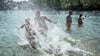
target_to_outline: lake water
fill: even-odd
[[[42,56],[39,52],[35,50],[30,48],[31,47],[25,46],[20,46],[17,44],[19,40],[20,40],[18,35],[19,33],[17,28],[22,24],[24,23],[24,19],[28,17],[32,19],[34,19],[35,15],[34,16],[35,11],[31,11],[32,10],[28,11],[0,11],[0,56]],[[91,56],[100,56],[100,12],[92,13],[94,12],[88,11],[74,11],[72,17],[72,23],[71,32],[67,32],[65,33],[69,33],[72,38],[76,40],[80,40],[81,41],[81,45],[78,47],[81,48],[83,50],[85,50],[93,53],[93,55]],[[56,21],[57,23],[56,25],[65,32],[66,29],[65,24],[66,16],[69,14],[65,11],[41,11],[41,14],[46,16],[50,19]],[[80,13],[81,13],[85,16],[82,17],[84,17],[83,21],[83,25],[80,29],[77,25],[77,19]],[[68,55],[71,56],[77,56],[75,55]],[[84,56],[82,55],[76,55],[79,56]],[[72,52],[71,52],[72,54],[74,53]],[[56,54],[55,56],[57,56]],[[87,54],[86,56],[88,56]]]

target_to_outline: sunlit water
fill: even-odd
[[[28,45],[24,46],[19,45],[18,43],[22,41],[20,40],[25,38],[24,31],[18,30],[18,27],[24,23],[24,19],[28,17],[32,19],[34,19],[35,15],[34,16],[35,11],[0,11],[0,56],[99,56],[100,50],[100,44],[99,46],[100,40],[100,18],[99,20],[100,16],[100,12],[96,13],[86,11],[82,12],[73,12],[72,18],[73,18],[72,26],[71,28],[71,32],[66,32],[65,21],[67,19],[65,19],[68,14],[67,12],[63,11],[58,12],[56,11],[41,11],[41,14],[46,16],[50,19],[57,22],[57,24],[52,24],[47,22],[47,23],[49,27],[49,29],[48,38],[44,37],[43,36],[38,34],[40,38],[38,38],[36,39],[37,45],[37,50],[33,49]],[[84,16],[83,22],[84,22],[82,27],[81,28],[77,27],[77,20],[79,13],[82,13]],[[92,53],[93,55],[90,54]]]

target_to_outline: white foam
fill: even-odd
[[[37,37],[35,37],[35,42],[37,43],[37,47],[36,47],[42,54],[39,56],[53,56],[57,55],[62,54],[62,56],[69,56],[69,55],[68,51],[72,51],[76,53],[79,53],[80,52],[87,55],[89,54],[90,55],[94,55],[92,53],[84,50],[82,50],[77,47],[72,46],[73,42],[74,43],[78,44],[75,42],[78,40],[76,40],[72,38],[71,38],[70,34],[66,33],[61,29],[54,25],[51,29],[50,27],[47,34],[47,37],[44,36],[39,33],[35,27],[33,27],[36,33]],[[53,26],[51,25],[53,24],[49,25],[49,26]],[[28,40],[23,40],[26,41]],[[35,25],[34,23],[33,25]],[[66,42],[65,40],[66,38]]]

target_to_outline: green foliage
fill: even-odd
[[[98,8],[100,5],[100,0],[92,0],[94,1],[90,0],[52,0],[51,4],[53,7],[57,7],[60,8],[58,7],[64,8],[68,8],[73,7],[71,8],[75,7],[73,8],[77,7],[81,9],[84,9],[85,7],[93,9],[93,8],[97,8],[100,9]]]
[[[8,8],[7,3],[6,5],[5,0],[0,0],[0,10],[7,10]]]

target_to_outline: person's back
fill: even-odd
[[[71,16],[67,16],[67,23],[69,26],[72,22],[72,20]]]
[[[80,14],[78,20],[78,26],[81,27],[83,23],[81,16],[82,18],[82,14]]]
[[[71,14],[72,16],[72,11],[69,11],[69,14],[66,18],[66,26],[68,31],[69,31],[71,27],[72,19]]]

